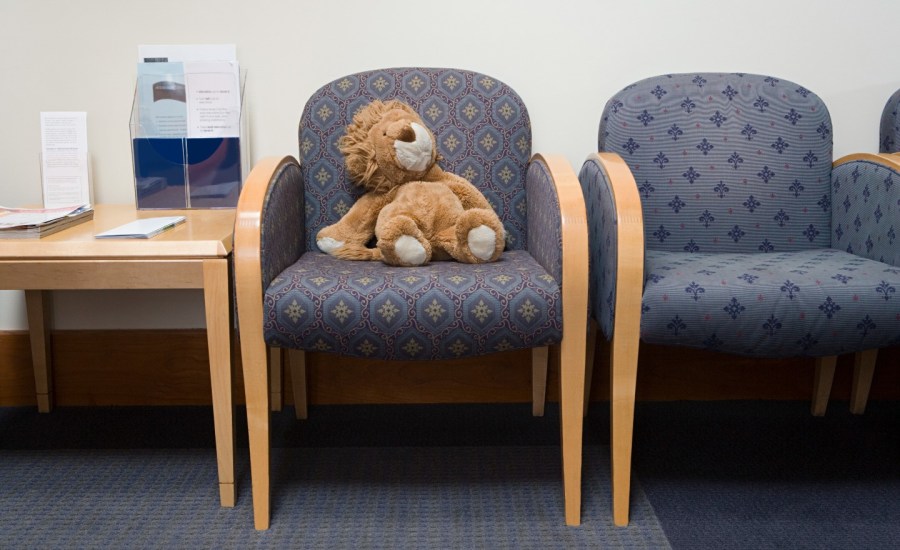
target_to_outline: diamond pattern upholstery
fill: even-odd
[[[536,244],[560,232],[559,208],[530,208],[526,205],[558,204],[543,168],[528,169],[531,153],[531,136],[527,110],[518,95],[505,84],[489,76],[455,69],[408,68],[376,70],[342,77],[320,88],[306,103],[299,126],[300,178],[305,183],[303,238],[306,253],[291,266],[277,278],[273,268],[265,299],[265,338],[269,345],[312,351],[327,351],[351,356],[393,359],[445,359],[560,343],[562,328],[560,290],[559,240],[541,248]],[[402,288],[403,279],[388,267],[320,259],[314,238],[320,228],[338,221],[362,191],[345,176],[344,158],[336,143],[358,109],[374,100],[400,99],[417,109],[436,137],[442,168],[468,178],[485,194],[505,225],[508,252],[525,251],[530,243],[544,251],[545,268],[528,254],[508,254],[496,265],[433,264],[420,277],[429,281],[426,292],[410,292]],[[400,310],[370,310],[374,295],[396,287]],[[507,337],[485,337],[485,323],[471,313],[476,306],[495,315],[503,322],[488,333],[507,333]],[[443,311],[452,324],[431,326],[420,301],[426,298],[433,311]],[[485,292],[487,284],[504,279],[522,281],[503,292]],[[472,282],[460,290],[441,272]],[[529,242],[527,213],[537,220]],[[365,289],[357,281],[371,279],[380,283]],[[525,316],[510,308],[515,304],[530,314]],[[526,200],[527,192],[538,195],[533,203]],[[468,300],[476,294],[481,298],[471,305]],[[295,208],[274,200],[279,208]],[[526,186],[526,172],[535,183]]]
[[[451,262],[436,262],[421,268],[396,268],[377,262],[352,263],[317,252],[308,252],[275,279],[265,294],[267,343],[280,347],[340,353],[357,357],[411,360],[453,358],[556,344],[561,341],[562,329],[560,289],[558,283],[526,251],[507,251],[498,262],[474,265]]]
[[[532,348],[535,414],[542,414],[547,370],[548,346],[559,347],[564,483],[566,523],[580,523],[581,443],[587,303],[586,284],[587,230],[581,189],[572,168],[559,157],[532,155],[529,113],[516,91],[494,77],[460,69],[394,68],[367,71],[338,78],[313,92],[302,112],[298,131],[299,161],[291,157],[263,159],[252,171],[239,200],[235,238],[235,266],[242,355],[250,432],[255,524],[262,530],[269,525],[269,419],[271,404],[266,350],[289,349],[296,403],[305,403],[305,352],[391,360],[444,360]],[[435,136],[442,169],[467,178],[484,194],[501,219],[507,235],[506,248],[498,262],[476,265],[437,261],[414,268],[391,267],[379,262],[351,262],[320,253],[314,239],[320,229],[339,220],[363,191],[346,177],[344,159],[337,144],[357,110],[375,100],[401,100],[415,109]]]

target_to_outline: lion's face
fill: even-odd
[[[385,192],[398,185],[411,181],[423,179],[436,161],[437,155],[434,138],[421,119],[410,107],[397,101],[384,102],[374,101],[356,114],[340,144],[341,151],[345,154],[348,173],[352,180],[370,191]]]

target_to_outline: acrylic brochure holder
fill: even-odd
[[[236,208],[242,184],[249,168],[247,135],[248,119],[243,100],[246,75],[222,72],[202,75],[211,85],[185,92],[185,75],[139,74],[136,84],[130,123],[136,202],[137,209]],[[233,101],[222,101],[222,94],[239,93]]]

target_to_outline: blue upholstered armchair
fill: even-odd
[[[462,70],[407,68],[370,71],[341,77],[319,89],[306,103],[299,125],[299,161],[291,157],[263,159],[251,172],[239,200],[235,238],[237,299],[249,428],[255,524],[258,529],[267,529],[270,519],[269,470],[270,378],[266,355],[269,348],[289,349],[292,368],[303,365],[305,352],[320,352],[366,358],[427,361],[491,354],[516,349],[532,348],[536,414],[542,413],[549,347],[559,346],[565,510],[566,523],[579,524],[585,346],[587,327],[587,227],[581,188],[570,165],[560,157],[532,156],[530,119],[520,96],[494,77]],[[349,182],[337,143],[356,110],[374,100],[399,99],[416,109],[437,139],[442,168],[469,179],[482,191],[502,219],[507,235],[507,247],[498,262],[476,265],[436,261],[419,267],[390,267],[382,263],[340,260],[319,251],[314,240],[319,229],[337,221],[363,191]],[[296,400],[305,402],[302,370],[294,373]]]
[[[895,153],[900,152],[900,89],[889,98],[883,109],[880,126],[880,134],[879,149],[881,153]]]
[[[599,152],[585,160],[580,176],[589,216],[592,335],[599,329],[611,343],[612,462],[614,523],[627,525],[635,386],[639,339],[649,343],[697,348],[753,357],[814,357],[816,366],[813,413],[824,414],[837,354],[854,353],[870,373],[879,348],[900,342],[900,162],[887,155],[859,154],[832,161],[832,123],[823,101],[808,89],[782,79],[746,74],[690,74],[651,77],[625,88],[605,105],[599,130]]]

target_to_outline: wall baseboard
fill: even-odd
[[[56,331],[52,333],[54,402],[56,406],[202,405],[211,403],[205,330],[120,330]],[[369,361],[312,353],[307,362],[309,400],[311,404],[395,403],[530,402],[530,352],[517,351],[476,358],[435,363]],[[770,360],[746,358],[687,349],[641,345],[637,393],[638,400],[709,400],[732,399],[810,400],[813,378],[813,359]],[[30,347],[27,332],[0,332],[0,406],[36,405]],[[900,400],[900,346],[880,350],[870,398]],[[591,398],[596,401],[608,400],[608,347],[602,342],[597,351]],[[839,360],[831,399],[839,401],[849,399],[853,357],[843,355]],[[234,396],[236,404],[243,404],[243,384],[238,345],[234,349]],[[558,369],[552,366],[548,381],[548,400],[558,400]],[[284,370],[285,404],[291,404],[289,369]]]

